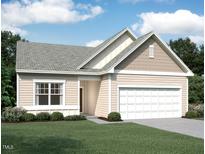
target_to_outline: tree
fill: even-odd
[[[192,77],[189,77],[189,103],[195,103],[197,104],[204,103],[204,78],[203,76],[198,76],[196,75]]]
[[[1,93],[2,91],[1,100],[2,105],[1,103],[2,110],[4,107],[11,106],[15,106],[16,102],[16,75],[15,71],[16,55],[16,42],[20,40],[25,41],[24,39],[20,39],[22,38],[18,35],[12,34],[11,32],[7,31],[1,31],[1,42],[2,40],[1,47],[1,69],[2,67],[1,74]]]
[[[200,75],[204,74],[204,70],[203,68],[204,64],[203,60],[204,54],[204,45],[199,46],[199,47],[188,38],[183,39],[181,38],[177,40],[170,40],[169,44],[171,48],[182,60],[195,74]]]

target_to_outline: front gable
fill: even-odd
[[[138,48],[120,63],[114,68],[117,70],[125,70],[144,71],[148,71],[167,72],[174,72],[181,73],[186,72],[175,62],[177,61],[173,59],[170,54],[165,47],[163,47],[157,39],[153,36],[146,41]],[[153,48],[154,46],[154,57],[150,57],[149,54],[149,48],[150,44]]]
[[[129,31],[127,31],[120,36],[113,42],[103,50],[95,57],[86,64],[83,68],[100,69],[101,69],[125,49],[136,40]]]

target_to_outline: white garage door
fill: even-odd
[[[180,89],[178,88],[121,88],[119,89],[120,95],[120,111],[122,119],[142,119],[161,118],[181,117],[181,106],[180,93]]]

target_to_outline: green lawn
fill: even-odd
[[[15,123],[5,124],[4,122],[2,125],[2,145],[11,145],[15,146],[13,150],[6,150],[2,148],[2,153],[29,154],[41,154],[51,153],[55,154],[72,153],[107,153],[126,154],[130,153],[135,154],[139,153],[140,154],[148,153],[155,154],[198,154],[203,153],[203,140],[183,135],[168,132],[131,123],[115,124],[103,125],[99,125],[86,120],[87,121],[76,121],[72,122],[68,121],[52,122]]]

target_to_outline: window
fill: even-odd
[[[62,84],[58,83],[51,83],[51,105],[57,105],[62,104],[63,93],[62,90]]]
[[[154,58],[154,45],[150,45],[149,48],[149,58]]]
[[[63,103],[63,83],[41,83],[37,82],[35,87],[36,87],[35,92],[35,104],[38,105],[62,105]]]
[[[41,105],[48,105],[48,83],[36,83],[36,97],[35,95],[36,99],[34,100],[36,100],[36,104]]]

